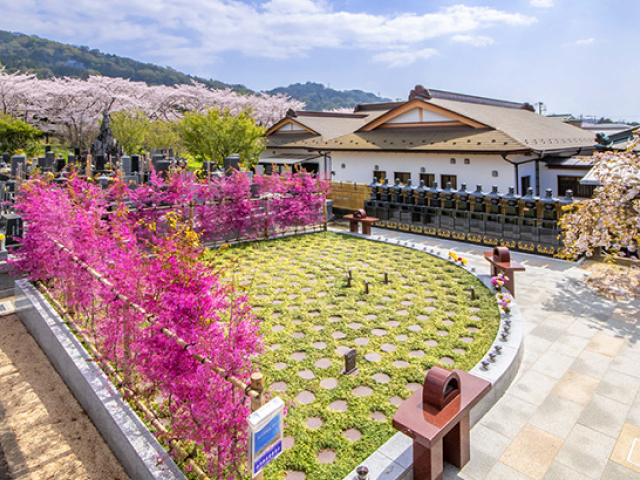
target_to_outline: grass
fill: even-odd
[[[264,375],[272,396],[281,396],[289,406],[284,436],[294,439],[294,445],[264,471],[266,480],[283,479],[288,471],[302,471],[312,480],[340,480],[395,433],[391,420],[399,402],[409,397],[423,382],[425,373],[433,365],[470,370],[486,353],[498,331],[499,312],[494,296],[477,278],[451,263],[422,252],[329,232],[323,232],[263,242],[254,242],[209,252],[206,257],[212,266],[223,267],[226,278],[248,294],[255,313],[262,319],[265,353],[256,360],[255,365]],[[347,348],[356,348],[359,374],[343,376],[344,360],[342,355]],[[325,449],[336,454],[334,463],[319,463],[318,453]],[[300,401],[300,392],[310,392],[316,398],[308,405]],[[362,437],[354,442],[343,435],[347,430],[357,430]],[[307,426],[308,418],[322,419],[322,426],[314,429]],[[323,388],[321,381],[336,378],[337,386],[332,389]],[[341,412],[329,407],[337,401],[346,402],[347,410]],[[368,396],[359,396],[353,391],[358,387],[369,387]],[[347,288],[347,268],[352,270],[352,288]],[[365,355],[379,354],[379,361],[367,361]],[[470,301],[470,286],[476,287],[476,300]],[[369,295],[364,294],[364,280],[369,282]],[[381,282],[388,271],[389,285]]]

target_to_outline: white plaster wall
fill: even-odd
[[[261,160],[276,155],[285,153],[290,154],[310,155],[311,154],[308,150],[303,148],[297,149],[284,149],[280,150],[276,148],[270,148],[268,147],[260,153],[259,157]],[[325,169],[325,160],[323,155],[311,161],[319,164],[319,174],[323,176],[331,171],[331,161],[329,156],[327,169]],[[264,166],[257,164],[255,167],[256,174],[260,174],[264,173]]]
[[[435,174],[436,181],[440,184],[440,174],[457,175],[458,188],[463,183],[467,184],[467,190],[475,190],[476,184],[481,184],[484,191],[489,191],[493,185],[497,185],[500,192],[506,192],[510,186],[515,184],[515,168],[498,155],[474,155],[466,154],[458,155],[399,153],[380,153],[344,152],[334,151],[332,155],[333,159],[334,181],[340,181],[370,184],[373,178],[374,166],[378,165],[380,171],[386,171],[390,183],[394,183],[393,172],[410,172],[413,185],[418,186],[421,166],[425,168],[425,173]],[[470,165],[463,164],[465,157],[470,159]],[[491,176],[494,170],[498,171],[498,177]],[[450,163],[451,158],[457,159],[455,164]]]
[[[550,169],[545,165],[541,165],[540,169],[541,185],[540,195],[544,197],[546,188],[551,188],[554,197],[558,197],[558,176],[568,176],[580,179],[588,172],[588,169],[581,170],[555,169]]]

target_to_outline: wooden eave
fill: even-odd
[[[488,128],[493,129],[493,127],[486,125],[452,111],[417,99],[407,102],[396,108],[389,111],[360,128],[355,132],[365,132],[375,130],[390,120],[410,111],[416,108],[421,108],[451,118],[452,122],[439,122],[418,124],[422,128],[433,126],[442,126],[442,124],[456,126],[465,125],[474,128]],[[392,124],[381,128],[391,128],[407,126],[415,127],[416,124]]]
[[[265,136],[269,136],[275,133],[284,134],[288,135],[291,134],[302,133],[306,132],[315,135],[321,135],[312,129],[290,117],[286,117],[271,127],[265,134]],[[292,123],[302,128],[304,132],[299,130],[297,131],[286,132],[286,131],[281,132],[277,132],[281,127],[288,123]]]

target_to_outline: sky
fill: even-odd
[[[640,0],[404,0],[400,2],[377,0],[45,0],[0,0],[0,29],[32,35],[170,67],[188,74],[244,85],[255,90],[266,90],[299,82],[315,81],[339,90],[360,89],[394,99],[405,99],[417,83],[429,88],[535,104],[548,114],[570,114],[640,122],[640,27]]]

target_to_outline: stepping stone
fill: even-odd
[[[306,293],[313,290],[311,289],[313,288],[308,287],[304,287],[300,289],[301,292]]]
[[[312,328],[312,330],[316,331],[320,331],[324,329],[324,326],[320,325],[314,325]]]
[[[409,293],[405,294],[405,297],[408,298],[412,298],[416,297],[416,294],[412,293]]]
[[[365,301],[358,301],[355,303],[359,306],[363,306],[367,305],[367,302]]]
[[[472,320],[477,321],[481,320],[481,318],[475,315],[473,315],[469,317]]]
[[[427,315],[417,315],[416,318],[419,321],[427,321],[431,318]]]
[[[397,361],[394,361],[391,365],[397,368],[405,368],[409,366],[410,365],[408,362],[401,360]]]
[[[386,302],[391,301],[391,298],[387,296],[383,296],[382,295],[381,300],[386,301]]]
[[[292,282],[288,285],[293,286],[299,286],[300,284],[299,282],[295,281],[293,282]],[[293,298],[295,298],[294,296]]]
[[[279,312],[275,312],[271,314],[272,318],[277,318],[281,316],[282,314]]]
[[[378,305],[380,304],[376,305],[375,306],[374,308],[378,309],[382,309],[387,308],[383,305]]]
[[[319,316],[320,314],[320,312],[316,311],[312,311],[307,314],[311,317]]]
[[[334,304],[328,304],[327,303],[326,308],[332,309],[330,308],[334,308],[337,306]]]
[[[301,320],[297,319],[296,320],[292,320],[291,323],[297,325],[301,323]]]
[[[347,336],[345,333],[338,331],[334,332],[330,335],[335,339],[342,339],[346,337]]]
[[[292,448],[295,444],[295,440],[293,437],[287,436],[282,438],[282,442],[283,450],[288,450]]]
[[[405,385],[406,389],[412,392],[414,392],[422,388],[422,385],[418,383],[409,383]]]
[[[306,304],[312,304],[316,302],[316,299],[314,298],[307,298],[309,299],[305,299],[304,302]]]
[[[449,326],[454,324],[454,321],[448,320],[444,320],[442,323]]]
[[[453,352],[457,354],[466,354],[466,350],[465,349],[455,348],[457,349],[453,349]]]
[[[353,394],[360,397],[364,397],[369,396],[373,394],[373,390],[369,387],[365,386],[359,386],[355,388],[352,391]]]
[[[339,400],[332,402],[328,407],[330,410],[343,412],[347,411],[348,405],[346,401],[344,400]]]
[[[301,391],[295,398],[298,403],[306,405],[312,403],[315,399],[315,395],[312,393],[308,391]]]
[[[301,361],[305,359],[307,355],[305,352],[296,352],[292,354],[291,353],[291,358],[296,361]]]
[[[386,415],[384,413],[377,411],[371,413],[370,418],[376,421],[383,421],[387,419]]]
[[[274,351],[280,348],[282,346],[279,344],[273,344],[269,346],[270,350]]]
[[[273,390],[281,392],[286,392],[287,388],[287,386],[286,382],[275,382],[271,384],[270,389]]]
[[[322,297],[327,295],[327,292],[323,291],[321,293],[320,291],[317,295],[317,296]]]
[[[425,298],[425,302],[429,303],[433,303],[437,301],[436,298],[428,297],[430,298]]]
[[[364,316],[364,319],[369,321],[374,320],[377,318],[377,315],[371,314],[369,314]],[[383,306],[382,308],[384,308]]]
[[[304,371],[299,371],[298,374],[301,378],[306,380],[310,380],[315,378],[315,374],[310,370],[302,370]]]
[[[460,340],[465,343],[469,343],[473,342],[474,339],[471,337],[461,337]]]
[[[424,351],[420,350],[412,350],[414,351],[410,351],[409,354],[411,357],[415,357],[419,358],[424,356],[425,355]]]
[[[404,334],[398,334],[400,335],[396,335],[396,337],[395,337],[397,341],[401,341],[402,342],[408,340],[408,336]]]
[[[369,353],[365,355],[365,359],[369,362],[377,362],[381,361],[381,357],[379,354],[375,353]]]
[[[408,311],[403,309],[404,310],[399,310],[396,312],[398,315],[405,316],[409,314],[409,312]]]
[[[338,386],[338,380],[334,378],[326,378],[320,381],[320,386],[325,389],[330,390],[332,390]]]
[[[317,368],[324,369],[328,368],[332,365],[332,361],[328,359],[325,358],[317,360],[313,365]]]
[[[351,441],[355,441],[359,440],[362,436],[362,435],[358,430],[354,429],[348,429],[341,434],[346,438]]]
[[[339,322],[342,320],[342,317],[336,316],[331,316],[328,318],[329,322],[330,322],[334,323]]]
[[[469,307],[469,311],[474,312],[480,311],[480,308],[478,307]]]
[[[271,280],[280,280],[283,278],[279,276],[273,276],[272,275]]]
[[[449,334],[449,332],[444,330],[438,330],[437,333],[437,335],[442,336],[448,336]]]
[[[295,310],[299,309],[299,306],[295,305],[291,305],[286,308],[289,310]]]
[[[388,291],[387,289],[387,293],[391,295],[395,294],[397,292],[393,289],[389,289]]]
[[[405,306],[409,306],[413,305],[413,302],[411,301],[403,301],[402,300],[401,305]]]
[[[274,367],[276,370],[282,370],[287,368],[287,364],[282,362],[279,362],[275,364]]]
[[[304,333],[300,332],[296,332],[291,335],[292,338],[299,339],[304,338]]]
[[[394,351],[397,347],[396,346],[391,344],[386,343],[382,345],[381,345],[380,349],[385,352],[389,353]]]
[[[315,349],[322,350],[326,349],[327,345],[325,342],[317,342],[312,345]]]
[[[335,349],[335,353],[342,356],[343,355],[350,351],[350,348],[344,346],[340,346]]]
[[[387,323],[390,328],[394,328],[400,326],[400,322],[399,322],[395,320],[389,320]]]
[[[378,336],[383,336],[387,334],[387,331],[383,329],[377,328],[376,328],[371,331],[371,334]]]
[[[412,325],[408,327],[409,330],[415,332],[419,332],[423,330],[423,328],[421,326],[417,325]]]
[[[260,294],[255,296],[255,298],[258,300],[263,300],[269,298],[269,296],[264,294]]]
[[[292,299],[294,299],[298,297],[300,295],[296,294],[289,294],[288,293],[287,298]]]
[[[282,300],[273,300],[271,303],[274,305],[278,305],[284,303]]]
[[[466,330],[472,333],[474,333],[478,331],[479,329],[477,327],[469,326],[471,327],[466,327]]]
[[[362,324],[357,322],[353,322],[348,325],[350,329],[359,330],[361,329],[363,325]]]
[[[285,480],[306,480],[306,476],[303,472],[297,471],[286,471],[285,476]]]
[[[267,288],[268,286],[269,285],[265,283],[261,283],[257,285],[257,288]]]
[[[391,398],[390,397],[389,401],[392,405],[397,406],[399,406],[403,401],[403,399],[397,396],[395,396]]]
[[[372,376],[373,379],[378,383],[382,383],[384,384],[389,383],[390,379],[391,378],[387,375],[383,373],[377,373]]]
[[[335,460],[336,456],[336,453],[332,450],[321,450],[317,455],[318,462],[322,464],[333,464]]]
[[[274,288],[274,293],[281,293],[285,291],[285,289],[283,288],[276,288],[275,290]]]
[[[457,315],[457,312],[453,311],[445,311],[445,314],[448,316],[453,316]]]
[[[436,310],[436,307],[430,306],[426,306],[428,307],[424,307],[424,310],[427,312],[432,312]]]
[[[368,345],[369,341],[369,339],[367,338],[361,337],[354,339],[354,343],[359,346],[364,346]]]
[[[455,362],[452,358],[448,357],[443,357],[439,360],[444,364],[449,365],[453,365]]]

